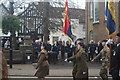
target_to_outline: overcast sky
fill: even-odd
[[[24,1],[28,2],[41,1],[62,1],[60,0],[0,0],[0,3],[9,3],[9,1],[20,1],[23,2],[21,1],[26,2]],[[84,9],[85,7],[85,0],[70,0],[72,1],[80,6],[82,6],[80,7]],[[68,0],[68,4],[69,2],[69,0]],[[66,0],[62,0],[64,1]]]
[[[6,7],[9,7],[9,1],[13,1],[18,3],[16,4],[19,4],[19,2],[23,2],[26,3],[22,6],[20,7],[28,7],[28,3],[31,2],[39,2],[44,1],[48,2],[49,1],[49,2],[53,1],[57,2],[62,1],[63,2],[67,0],[1,0],[0,0],[0,4],[1,3],[5,4]],[[79,5],[79,8],[84,9],[85,9],[85,0],[70,0],[75,3],[77,4],[73,4],[77,6],[77,9]],[[18,13],[23,12],[24,8],[20,9],[22,8],[18,8],[16,12],[16,10],[15,8],[14,12],[15,10],[14,15],[20,14]],[[70,1],[68,0],[68,5]],[[17,5],[16,7],[18,7]]]

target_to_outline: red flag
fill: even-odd
[[[71,31],[71,27],[69,19],[68,8],[69,10],[68,5],[68,4],[67,0],[66,0],[64,12],[65,12],[65,14],[63,26],[62,32],[67,36],[68,36],[68,37],[72,42],[73,40],[73,36]]]

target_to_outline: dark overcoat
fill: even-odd
[[[40,53],[38,62],[36,67],[37,71],[36,70],[35,76],[39,77],[37,78],[42,78],[48,75],[49,75],[49,64],[47,59],[48,55],[48,52],[46,50],[42,50]]]
[[[73,77],[83,79],[85,78],[87,80],[88,78],[88,71],[87,60],[87,56],[84,50],[85,49],[82,49],[80,50],[73,56],[69,58],[68,57],[68,61],[75,61],[75,63],[72,74],[73,74]]]

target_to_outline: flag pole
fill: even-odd
[[[65,13],[64,20],[63,27],[62,31],[64,35],[68,37],[69,40],[73,42],[73,34],[72,34],[70,21],[68,11],[69,7],[68,9],[68,0],[66,0],[65,4],[64,13]]]
[[[113,45],[112,41],[112,37],[113,35],[116,31],[116,22],[115,24],[116,19],[115,16],[116,18],[115,13],[115,8],[114,10],[115,6],[115,2],[114,4],[113,0],[108,0],[106,6],[106,19],[107,17],[106,26],[107,30],[109,34],[108,33],[109,37],[108,35],[110,42],[109,44],[110,48],[110,59],[109,72],[111,71],[111,59],[113,46],[111,45]]]
[[[111,62],[112,50],[112,43],[110,43],[110,61],[109,68],[109,72],[111,72]],[[110,41],[112,38],[112,36],[109,36]]]

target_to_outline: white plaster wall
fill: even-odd
[[[85,26],[84,23],[79,23],[79,20],[75,19],[73,19],[71,20],[71,24],[72,30],[71,28],[73,35],[75,35],[77,40],[77,38],[85,38],[85,31],[83,30],[83,26]],[[64,41],[68,41],[68,38],[62,34],[62,31],[58,31],[54,33],[50,32],[50,43],[53,44],[53,37],[59,37],[58,41],[59,40]]]

